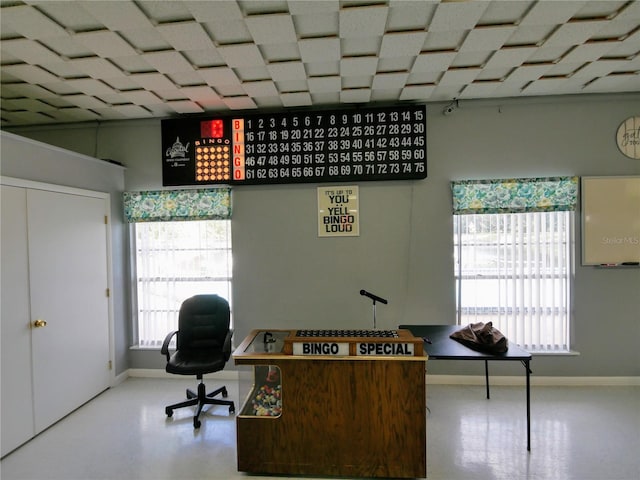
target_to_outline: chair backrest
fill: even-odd
[[[228,302],[220,296],[211,294],[196,295],[184,301],[181,306],[179,314],[179,322],[177,340],[177,350],[219,349],[223,347],[230,326],[230,310]]]

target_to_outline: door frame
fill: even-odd
[[[108,306],[108,327],[109,337],[108,342],[110,367],[109,376],[109,386],[112,387],[117,384],[115,373],[115,346],[114,342],[115,336],[113,315],[114,315],[112,258],[111,223],[112,218],[110,200],[111,196],[109,193],[77,188],[22,179],[12,177],[0,176],[0,184],[8,186],[18,187],[90,197],[100,199],[103,201],[107,218],[105,231],[107,252],[107,286],[109,293],[107,300]]]

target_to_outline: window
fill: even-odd
[[[133,327],[138,346],[149,347],[160,347],[167,334],[177,329],[179,308],[184,300],[195,294],[206,293],[218,294],[227,300],[232,308],[231,285],[232,277],[231,230],[231,191],[228,187],[197,190],[173,190],[134,192],[125,192],[123,198],[125,220],[131,224],[131,254],[133,293],[132,310],[137,321]]]
[[[512,342],[532,352],[564,352],[570,350],[571,293],[573,273],[574,221],[577,198],[577,177],[563,178],[472,181],[453,182],[454,224],[454,244],[457,314],[459,324],[491,321]]]
[[[201,221],[134,223],[135,235],[135,260],[136,300],[138,344],[145,347],[160,347],[167,333],[178,328],[178,314],[181,302],[193,295],[204,293],[218,294],[229,301],[231,307],[232,258],[231,253],[231,220],[207,220]]]
[[[460,324],[491,321],[508,339],[530,351],[565,351],[569,350],[570,295],[572,264],[571,258],[573,211],[502,214],[456,215],[454,219],[454,239],[456,274],[457,315]]]

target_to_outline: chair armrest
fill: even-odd
[[[170,356],[169,349],[169,345],[172,338],[172,337],[178,333],[178,331],[177,330],[168,334],[165,338],[162,345],[160,353],[166,356],[167,361],[169,361]]]
[[[231,355],[231,341],[233,333],[233,329],[229,329],[225,338],[224,344],[223,346],[223,350],[225,361],[228,361]]]

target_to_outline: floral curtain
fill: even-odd
[[[125,220],[130,223],[139,222],[150,222],[196,220],[227,219],[231,218],[231,188],[216,188],[214,189],[170,190],[155,191],[125,192],[123,197]]]
[[[538,178],[454,181],[451,185],[453,200],[453,214],[515,213],[550,211],[575,211],[578,199],[578,177],[551,177],[547,178]]]

